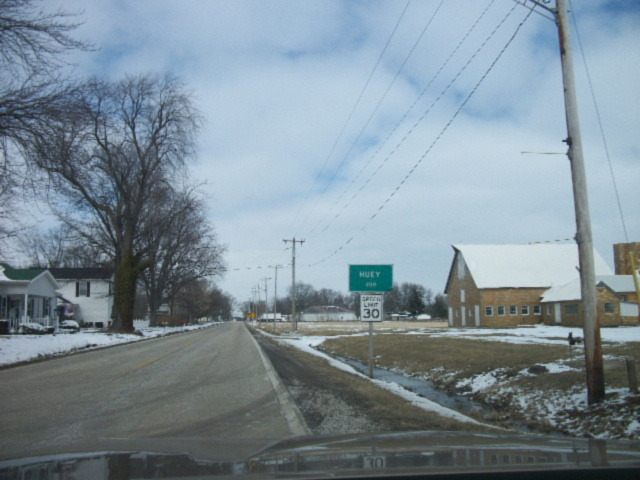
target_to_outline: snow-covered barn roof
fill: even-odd
[[[635,283],[632,275],[608,275],[606,276],[598,276],[597,279],[598,284],[602,283],[607,286],[612,290],[617,293],[635,292]]]
[[[564,285],[551,288],[544,293],[540,302],[553,302],[581,300],[581,292],[580,279],[578,278]],[[596,285],[600,287],[606,287],[615,293],[622,293],[635,291],[635,284],[631,275],[604,275],[596,277]]]
[[[527,245],[453,245],[457,258],[462,257],[476,284],[479,289],[494,288],[528,288],[562,286],[579,277],[579,264],[577,244],[529,244]],[[594,249],[594,258],[596,275],[612,275],[612,270]]]

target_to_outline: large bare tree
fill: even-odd
[[[57,116],[64,108],[74,88],[59,78],[59,67],[64,64],[64,55],[78,49],[88,49],[87,44],[73,39],[70,34],[77,26],[78,15],[60,10],[45,12],[38,8],[39,2],[32,0],[1,0],[0,5],[0,241],[15,234],[19,220],[13,211],[21,190],[24,167],[15,147],[23,142],[44,116]]]
[[[150,227],[146,234],[147,247],[151,256],[151,264],[142,277],[146,289],[151,326],[155,326],[158,307],[163,303],[174,304],[178,293],[199,280],[207,278],[212,279],[224,273],[225,269],[223,255],[225,248],[219,244],[214,230],[206,218],[206,209],[203,201],[190,186],[177,191],[173,186],[167,186],[163,189],[158,189],[158,207],[154,213],[156,220],[148,223]]]
[[[146,237],[157,218],[158,198],[157,192],[184,172],[185,162],[195,154],[195,142],[201,119],[192,97],[176,78],[147,75],[127,78],[113,83],[96,79],[87,82],[79,87],[64,114],[54,118],[46,117],[31,135],[27,148],[28,160],[48,174],[55,211],[67,226],[75,230],[89,242],[100,244],[112,257],[114,269],[114,330],[133,331],[133,313],[137,282],[141,274],[153,261]]]

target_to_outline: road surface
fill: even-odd
[[[306,433],[305,427],[267,360],[243,324],[232,322],[212,328],[46,361],[0,371],[0,458],[58,452],[71,445],[76,449],[104,448],[104,443],[121,439],[134,445],[141,439],[175,446],[178,450],[188,442],[206,440],[212,448],[226,447],[230,455],[244,454],[277,440]]]

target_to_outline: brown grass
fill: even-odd
[[[396,368],[411,374],[429,374],[437,382],[442,375],[433,371],[440,368],[441,373],[456,374],[454,378],[459,379],[501,368],[505,369],[507,377],[536,364],[550,363],[569,358],[568,346],[529,344],[514,344],[492,341],[456,338],[431,337],[427,335],[404,335],[383,334],[375,336],[374,356],[377,365],[389,368]],[[339,355],[355,358],[366,363],[368,360],[369,336],[331,338],[322,344],[321,348]],[[585,373],[581,371],[525,378],[518,381],[533,387],[543,389],[567,388],[572,385],[584,384]],[[622,359],[605,360],[605,373],[607,385],[611,387],[624,387],[628,385],[626,370]],[[640,362],[640,342],[621,345],[604,345],[603,350],[606,356],[630,356]],[[582,348],[574,348],[572,366],[582,369],[584,362],[584,354]],[[448,380],[454,380],[450,374]]]
[[[350,334],[368,332],[369,327],[368,322],[297,322],[297,328],[296,335],[313,336],[329,336]],[[408,331],[416,331],[434,328],[448,328],[447,322],[439,321],[386,321],[384,322],[377,322],[373,325],[376,332],[392,331],[396,329],[402,329]],[[280,335],[292,333],[293,323],[283,323],[264,323],[260,323],[254,326],[270,333]]]
[[[288,357],[304,366],[308,372],[325,383],[330,381],[331,385],[322,385],[327,389],[344,397],[351,404],[371,418],[385,425],[389,431],[426,430],[473,431],[487,431],[486,427],[465,422],[461,422],[415,406],[406,400],[390,392],[375,385],[368,380],[335,368],[323,359],[288,346],[279,346],[287,350]]]

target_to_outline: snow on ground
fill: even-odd
[[[395,383],[376,379],[372,379],[356,370],[351,366],[319,351],[315,348],[330,337],[319,336],[295,338],[283,338],[271,335],[261,330],[257,330],[263,334],[269,336],[282,343],[293,346],[301,350],[327,360],[334,367],[368,380],[380,387],[395,394],[400,396],[414,405],[427,411],[434,412],[446,417],[455,419],[459,421],[482,425],[492,428],[497,428],[490,425],[481,423],[472,418],[418,395]]]
[[[180,327],[170,327],[140,328],[142,335],[118,333],[109,333],[98,331],[71,333],[61,333],[45,335],[18,335],[0,336],[0,365],[7,365],[32,360],[39,358],[67,353],[75,351],[96,348],[148,339],[183,331],[198,329],[213,325],[213,322],[208,324]]]
[[[503,368],[466,377],[453,382],[453,390],[466,395],[472,395],[477,399],[492,405],[510,405],[520,412],[527,424],[546,431],[556,431],[576,436],[612,438],[640,439],[639,397],[630,393],[628,388],[607,388],[607,399],[602,404],[588,406],[586,386],[576,385],[566,390],[538,390],[520,387],[512,384],[518,378],[536,376],[542,370],[545,375],[577,371],[566,359],[555,362],[536,365],[537,373],[526,368],[514,374]],[[433,328],[416,326],[388,328],[394,322],[385,322],[375,328],[381,335],[386,333],[443,337],[471,338],[481,341],[495,341],[524,344],[566,345],[569,332],[575,337],[583,336],[582,329],[541,325],[512,328],[474,329]],[[290,335],[286,338],[274,337],[281,341],[326,359],[337,368],[368,378],[348,365],[320,352],[316,348],[329,338],[343,337],[348,335],[320,336],[304,336],[304,332],[296,332],[301,335]],[[374,380],[377,384],[404,397],[425,409],[452,416],[451,412],[460,414],[414,394],[396,384]],[[640,326],[612,328],[601,328],[602,342],[621,344],[629,342],[640,342]],[[435,368],[433,372],[424,372],[424,378],[430,379],[432,373],[442,379],[447,377],[453,380],[459,372],[445,372]],[[359,331],[355,335],[368,335]]]
[[[420,335],[427,334],[434,337],[444,337],[453,336],[459,338],[474,338],[483,340],[522,344],[559,344],[566,345],[569,332],[574,337],[583,337],[583,330],[579,328],[543,325],[508,328],[480,328],[476,329],[470,328],[425,329],[406,331],[407,334]],[[615,343],[640,342],[640,326],[627,326],[629,327],[601,328],[601,335],[602,341]]]

